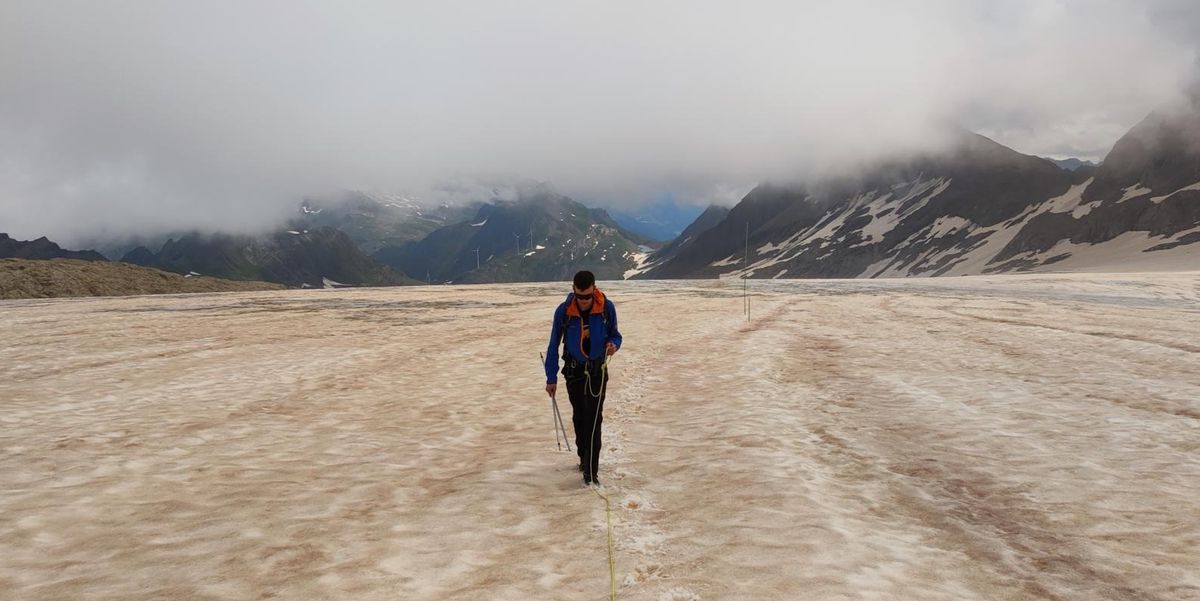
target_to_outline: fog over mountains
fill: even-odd
[[[976,132],[1027,155],[1100,160],[1125,131],[1195,78],[1200,7],[1182,0],[1070,3],[925,0],[729,4],[703,0],[682,5],[617,2],[598,7],[538,1],[515,7],[489,4],[421,6],[370,2],[358,8],[311,6],[284,14],[265,4],[202,6],[134,0],[117,6],[4,2],[0,12],[0,86],[0,230],[25,241],[43,236],[74,249],[102,237],[151,236],[192,230],[246,234],[273,230],[292,216],[298,199],[331,197],[346,189],[410,198],[429,206],[487,201],[497,181],[548,181],[575,201],[617,213],[668,196],[697,207],[734,205],[760,183],[798,180],[905,152],[927,152],[943,147],[945,126]]]
[[[663,244],[620,226],[604,210],[586,207],[544,184],[527,183],[514,188],[511,196],[467,205],[424,207],[404,197],[349,193],[330,203],[303,202],[285,230],[262,236],[190,233],[170,238],[157,249],[140,246],[123,255],[123,261],[185,274],[194,273],[238,280],[262,280],[295,286],[374,285],[564,280],[578,269],[591,268],[601,279],[746,277],[773,278],[934,276],[1002,273],[1038,270],[1178,270],[1200,268],[1200,99],[1200,94],[1154,111],[1119,140],[1100,165],[1067,165],[1019,153],[978,134],[959,131],[953,144],[943,150],[881,161],[857,171],[795,184],[763,183],[732,208],[710,206],[673,240]],[[101,259],[100,255],[65,251],[45,239],[23,244],[6,236],[0,240],[0,255],[25,258],[78,257]]]
[[[262,4],[218,8],[135,1],[118,6],[6,3],[0,10],[0,65],[0,230],[15,240],[40,240],[173,269],[208,269],[223,277],[270,277],[293,286],[348,278],[353,285],[400,281],[501,281],[559,277],[585,262],[612,277],[710,277],[742,270],[753,277],[933,275],[1049,268],[1084,268],[1104,262],[1152,268],[1184,264],[1194,221],[1187,200],[1192,154],[1164,123],[1136,125],[1155,108],[1186,105],[1200,76],[1200,5],[1178,0],[1072,3],[901,0],[889,2],[727,4],[703,1],[681,6],[616,3],[594,8],[539,1],[517,8],[494,5],[416,7],[381,3],[353,10],[321,5],[283,14]],[[736,265],[738,245],[745,253],[747,226],[755,255],[748,269]],[[530,181],[551,191],[531,206]]]
[[[1099,167],[1081,167],[1069,172],[1048,160],[1021,154],[981,136],[964,132],[949,150],[908,159],[884,162],[852,176],[817,180],[802,186],[763,185],[754,190],[721,221],[656,257],[637,275],[644,278],[739,276],[760,277],[862,277],[977,274],[1045,269],[1200,269],[1200,147],[1200,95],[1187,100],[1155,111],[1121,138]],[[751,253],[745,265],[747,232]]]
[[[545,184],[527,183],[514,187],[511,196],[464,205],[425,207],[405,197],[348,193],[331,202],[304,201],[285,229],[263,236],[195,232],[169,238],[157,249],[138,246],[122,256],[123,261],[185,274],[193,273],[237,280],[261,280],[306,287],[565,280],[577,269],[591,268],[601,279],[746,277],[771,278],[936,276],[1002,273],[1038,270],[1183,270],[1200,266],[1200,94],[1156,110],[1125,134],[1100,165],[1066,165],[1015,151],[978,134],[960,131],[946,149],[881,161],[860,170],[794,184],[763,183],[730,209],[711,205],[677,237],[664,244],[621,227],[605,211],[580,204]],[[65,251],[45,238],[24,244],[7,236],[0,240],[0,256],[31,258],[69,257],[101,259],[100,255]]]

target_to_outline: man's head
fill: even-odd
[[[588,307],[593,301],[595,278],[594,273],[584,270],[576,273],[573,279],[573,289],[576,301],[583,307]]]

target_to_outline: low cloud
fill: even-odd
[[[317,7],[293,3],[75,2],[8,2],[0,7],[0,229],[21,238],[47,235],[67,243],[94,235],[189,228],[247,230],[272,226],[294,209],[299,199],[351,188],[396,192],[432,201],[452,199],[494,180],[536,178],[582,201],[622,207],[669,195],[681,201],[733,203],[757,181],[797,177],[849,161],[935,144],[945,124],[975,129],[1025,153],[1100,159],[1120,135],[1156,106],[1173,98],[1196,72],[1199,7],[1193,2],[1004,2],[932,0],[923,2],[748,2],[642,2],[370,3]]]

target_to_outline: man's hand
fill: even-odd
[[[606,348],[606,355],[612,355],[616,353],[618,349],[614,342],[608,341]]]
[[[555,383],[547,383],[545,389],[549,396],[554,397],[556,392],[557,384]]]

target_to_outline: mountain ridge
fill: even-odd
[[[787,185],[765,183],[752,190],[717,224],[707,228],[685,247],[652,254],[636,278],[755,277],[857,277],[957,275],[1055,268],[1093,268],[1107,260],[1118,267],[1123,257],[1133,264],[1148,265],[1160,257],[1163,265],[1184,265],[1197,247],[1183,248],[1200,240],[1200,152],[1189,137],[1200,130],[1200,109],[1194,100],[1182,110],[1152,114],[1118,142],[1100,166],[1067,171],[1047,159],[1021,154],[978,134],[962,131],[949,149],[908,158],[881,162],[856,174]],[[1101,249],[1087,248],[1118,239],[1125,246]],[[742,265],[749,228],[750,265]],[[1144,254],[1183,249],[1150,257]]]
[[[476,283],[514,281],[557,281],[568,279],[579,269],[592,269],[600,279],[620,279],[632,266],[639,246],[655,242],[624,229],[603,209],[587,207],[544,186],[523,188],[515,200],[495,199],[480,206],[473,218],[435,230],[422,240],[401,246],[385,247],[372,256],[380,262],[417,277],[427,274],[432,282]]]
[[[321,227],[310,230],[287,230],[259,236],[193,232],[177,239],[171,237],[157,253],[141,246],[126,254],[121,261],[183,274],[193,273],[235,280],[258,280],[281,283],[292,287],[324,287],[333,283],[354,286],[370,286],[412,284],[417,282],[373,261],[357,248],[346,233],[329,227]]]

